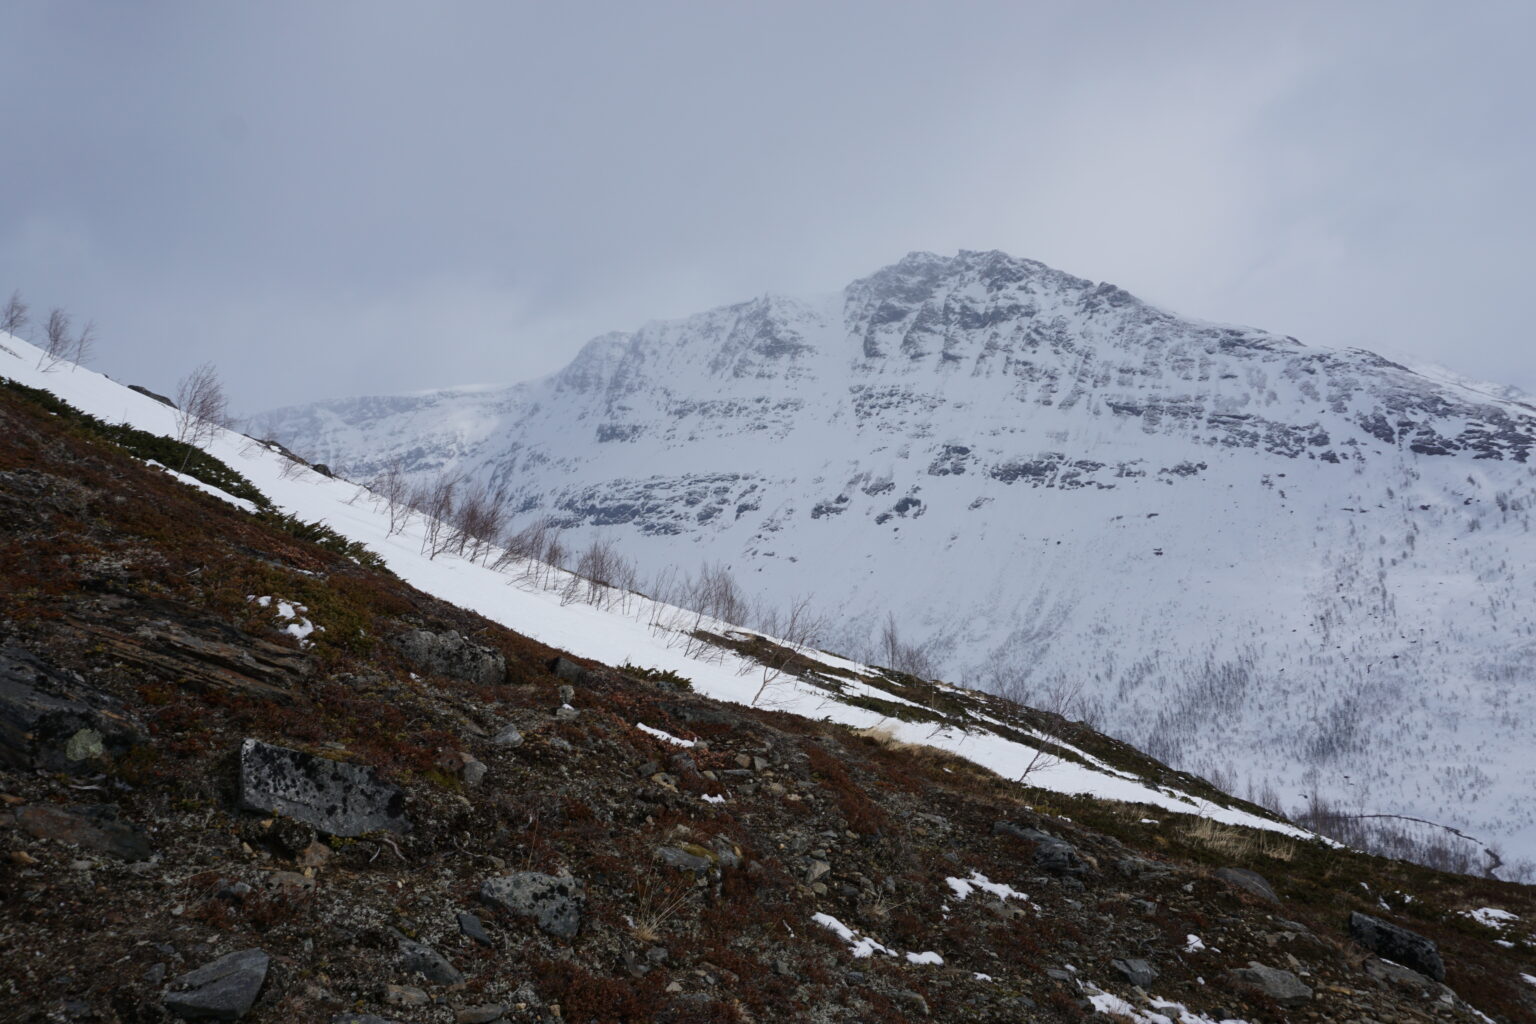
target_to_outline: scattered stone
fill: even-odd
[[[33,838],[53,840],[108,854],[128,862],[143,861],[151,858],[152,850],[146,835],[133,824],[119,820],[117,806],[105,804],[66,807],[44,804],[33,804],[16,811],[16,823]]]
[[[584,897],[574,879],[535,872],[521,872],[512,875],[490,878],[483,883],[479,895],[482,900],[517,916],[533,918],[540,930],[557,937],[571,939],[579,930]]]
[[[1223,867],[1213,872],[1214,876],[1234,887],[1241,889],[1266,901],[1277,904],[1281,902],[1278,896],[1264,877],[1248,869]]]
[[[408,973],[419,974],[429,982],[438,985],[457,985],[465,980],[464,975],[436,950],[427,945],[402,936],[398,939],[401,968]]]
[[[708,871],[715,866],[714,855],[707,849],[691,843],[683,846],[669,846],[659,848],[656,852],[656,858],[666,865],[673,868],[701,873]]]
[[[497,685],[506,681],[506,658],[496,649],[479,645],[451,630],[440,634],[418,629],[401,634],[392,642],[414,665],[427,672],[480,685]]]
[[[315,828],[305,822],[286,817],[279,817],[271,820],[269,837],[285,855],[295,857],[317,840]]]
[[[1080,991],[1081,986],[1074,972],[1069,971],[1063,968],[1047,968],[1044,973],[1053,980],[1065,985],[1073,992]]]
[[[521,745],[524,741],[523,735],[515,726],[507,725],[492,737],[491,742],[497,746],[508,746],[513,747]]]
[[[1236,985],[1260,991],[1283,1007],[1293,1008],[1306,1004],[1312,997],[1314,991],[1291,972],[1270,967],[1251,961],[1248,967],[1229,971],[1229,978]]]
[[[473,913],[462,912],[457,915],[457,921],[461,934],[482,946],[490,947],[494,945],[493,941],[484,929],[483,923]]]
[[[1378,918],[1355,912],[1349,918],[1349,930],[1351,938],[1384,959],[1391,960],[1438,982],[1445,980],[1445,968],[1437,946],[1432,940]]]
[[[430,1001],[430,997],[426,991],[410,986],[387,984],[384,989],[384,1001],[390,1005],[404,1007],[418,1007],[428,1005]]]
[[[313,878],[292,871],[274,871],[267,875],[263,880],[264,887],[290,896],[312,891],[316,884]]]
[[[1111,965],[1128,983],[1144,989],[1149,988],[1154,980],[1159,976],[1159,972],[1146,960],[1137,958],[1112,960]]]
[[[271,958],[262,950],[253,948],[228,954],[177,978],[163,1000],[166,1010],[176,1016],[188,1019],[236,1020],[245,1015],[254,1003],[265,980]]]
[[[163,983],[168,972],[167,964],[163,962],[155,962],[143,972],[142,979],[145,984],[152,988],[158,987]]]
[[[486,1004],[479,1006],[466,1008],[458,1010],[455,1015],[456,1024],[490,1024],[495,1021],[500,1020],[505,1012],[505,1007],[500,1004]]]
[[[93,728],[83,728],[70,737],[66,743],[64,753],[66,760],[73,762],[84,761],[104,755],[105,751],[102,734]]]
[[[468,758],[464,763],[461,774],[466,786],[476,786],[483,781],[488,772],[488,767],[478,759]]]
[[[398,1024],[398,1022],[367,1013],[349,1013],[336,1014],[331,1020],[330,1024]]]
[[[383,828],[403,833],[412,827],[404,812],[404,793],[397,786],[376,779],[372,768],[322,758],[312,754],[247,738],[241,745],[239,760],[239,803],[243,809],[283,814],[335,836],[352,837]]]
[[[311,868],[319,868],[324,866],[333,855],[334,851],[330,847],[316,840],[307,846],[298,854],[297,861],[300,867]]]

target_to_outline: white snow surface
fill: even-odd
[[[1139,1007],[1118,996],[1085,984],[1088,998],[1098,1012],[1119,1017],[1137,1024],[1248,1024],[1243,1020],[1236,1018],[1225,1018],[1218,1020],[1190,1010],[1182,1004],[1157,998],[1149,998],[1147,1007]]]
[[[802,300],[775,295],[594,340],[560,373],[513,387],[341,400],[274,413],[279,438],[310,457],[370,475],[398,456],[420,477],[445,468],[504,487],[527,520],[549,514],[570,527],[569,547],[603,535],[637,563],[645,579],[710,561],[729,565],[749,593],[781,606],[808,592],[843,626],[825,645],[856,654],[873,643],[889,610],[909,643],[928,643],[944,677],[1084,717],[1165,761],[1294,810],[1319,797],[1353,809],[1433,820],[1502,846],[1506,860],[1535,859],[1536,595],[1524,568],[1535,563],[1536,410],[1517,393],[1438,370],[1419,372],[1360,350],[1327,350],[1254,329],[1183,320],[1121,291],[998,252],[912,255],[832,296]]]
[[[1493,928],[1505,928],[1509,922],[1519,921],[1519,917],[1511,912],[1497,908],[1485,907],[1467,911],[1467,915],[1482,925]]]
[[[690,748],[696,745],[696,741],[683,739],[675,736],[660,729],[641,723],[635,723],[638,729],[648,734],[674,745],[685,748]]]
[[[472,610],[553,647],[612,665],[627,663],[674,671],[692,680],[696,691],[715,699],[750,704],[761,681],[760,667],[713,647],[701,656],[688,656],[679,637],[696,622],[692,614],[630,594],[605,607],[563,601],[558,591],[522,581],[516,568],[504,573],[453,555],[425,556],[419,520],[391,535],[387,512],[360,486],[306,470],[295,473],[286,457],[234,431],[220,430],[206,449],[252,481],[278,507],[307,521],[319,521],[378,552],[397,575],[419,589]],[[1028,782],[1041,789],[1142,803],[1305,838],[1311,835],[1296,827],[1149,783],[1110,768],[1060,761],[1038,766],[1035,748],[986,731],[933,730],[931,724],[905,722],[827,699],[826,694],[787,675],[772,684],[768,698],[775,709],[861,728],[880,726],[901,741],[946,749],[1011,779],[1036,763]],[[14,337],[0,351],[0,375],[46,390],[107,422],[125,422],[143,430],[175,436],[174,410],[84,367],[36,371],[37,349]],[[815,653],[817,657],[867,674],[865,666]],[[727,632],[733,625],[705,620],[704,627]],[[869,688],[868,692],[890,700],[888,692]]]

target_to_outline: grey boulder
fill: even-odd
[[[1312,998],[1313,990],[1291,972],[1268,967],[1257,962],[1250,961],[1249,967],[1229,971],[1229,977],[1236,986],[1260,991],[1283,1007],[1293,1008],[1303,1005]]]
[[[1214,876],[1237,888],[1244,890],[1268,902],[1279,903],[1279,898],[1267,880],[1257,873],[1246,869],[1225,867],[1215,870]]]
[[[1054,874],[1076,876],[1088,873],[1089,868],[1073,845],[1039,830],[1018,825],[1005,821],[997,821],[993,827],[993,834],[1009,835],[1035,844],[1034,865]]]
[[[267,974],[270,958],[264,951],[254,948],[228,954],[178,978],[163,1000],[166,1010],[176,1016],[189,1019],[237,1020],[248,1012],[255,1001]]]
[[[393,643],[409,661],[426,672],[481,685],[494,685],[506,682],[506,657],[498,650],[477,644],[454,631],[437,633],[417,628],[395,637]]]
[[[1144,989],[1148,988],[1160,973],[1145,960],[1139,959],[1116,959],[1112,961],[1111,965],[1125,980],[1131,984]]]
[[[239,760],[239,804],[244,809],[284,815],[306,823],[333,836],[351,837],[382,829],[405,833],[411,826],[404,812],[404,792],[394,785],[378,780],[371,768],[328,759],[248,738],[241,745]]]
[[[490,878],[483,883],[479,894],[482,901],[520,917],[532,918],[540,930],[553,936],[569,939],[574,937],[579,930],[584,899],[579,886],[574,879],[535,872],[522,872],[511,875]]]
[[[1445,967],[1436,944],[1430,939],[1370,915],[1354,912],[1349,918],[1349,930],[1351,938],[1384,959],[1391,960],[1438,982],[1445,980]]]

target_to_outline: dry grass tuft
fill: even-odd
[[[1210,818],[1200,818],[1183,830],[1189,839],[1209,849],[1237,859],[1247,859],[1259,856],[1289,862],[1296,855],[1296,844],[1288,838],[1267,830],[1246,829],[1222,824]]]

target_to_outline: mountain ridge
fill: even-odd
[[[765,297],[597,339],[562,372],[497,391],[360,410],[341,403],[280,414],[274,424],[282,441],[366,479],[397,460],[416,479],[451,471],[504,490],[522,525],[547,516],[575,537],[611,536],[648,576],[709,560],[727,564],[774,604],[811,589],[845,624],[827,643],[858,654],[890,614],[951,680],[1017,695],[1066,694],[1111,732],[1292,810],[1316,796],[1454,824],[1536,859],[1536,819],[1518,795],[1536,785],[1536,770],[1518,750],[1536,712],[1528,658],[1536,607],[1514,568],[1536,557],[1528,531],[1536,409],[1458,381],[1437,380],[1362,349],[1321,349],[1258,329],[1185,320],[1117,288],[993,251],[911,255],[825,299]],[[1230,733],[1261,756],[1234,761]]]

